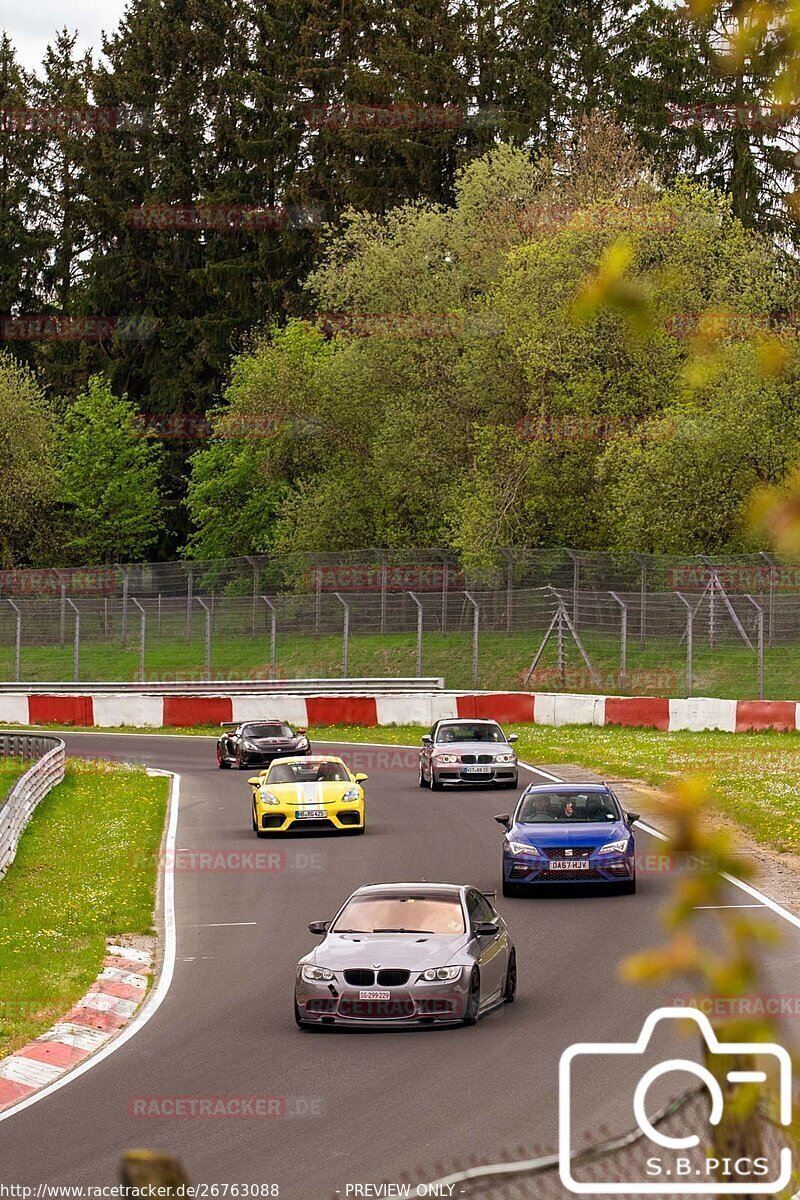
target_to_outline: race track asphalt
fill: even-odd
[[[250,829],[248,774],[217,770],[210,738],[65,734],[69,753],[139,762],[181,773],[178,850],[232,851],[276,848],[284,854],[281,870],[179,870],[176,874],[177,962],[169,995],[150,1021],[126,1045],[59,1091],[0,1122],[0,1183],[113,1185],[122,1151],[134,1147],[162,1148],[181,1157],[194,1183],[277,1183],[283,1200],[314,1200],[343,1195],[347,1183],[398,1179],[405,1173],[429,1178],[476,1155],[556,1147],[558,1059],[573,1041],[632,1041],[665,994],[620,983],[619,960],[664,940],[659,915],[671,884],[668,874],[643,876],[636,896],[497,899],[517,946],[520,982],[517,1002],[471,1027],[445,1030],[302,1032],[291,1015],[295,962],[314,943],[307,922],[330,917],[350,891],[362,883],[400,879],[462,881],[499,892],[500,829],[491,818],[514,805],[510,791],[420,791],[412,751],[343,748],[367,774],[368,830],[364,837],[257,840]],[[643,1068],[639,1059],[625,1063],[613,1081],[604,1068],[582,1077],[573,1119],[578,1138],[630,1127],[632,1089]],[[285,1098],[286,1115],[277,1119],[145,1119],[130,1115],[133,1097],[267,1096]],[[763,919],[778,928],[781,939],[765,963],[771,990],[784,995],[797,990],[800,933],[765,907]],[[664,847],[639,831],[638,849],[658,851]],[[744,893],[730,889],[730,904],[754,903]]]

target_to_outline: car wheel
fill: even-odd
[[[436,780],[433,766],[431,764],[429,783],[429,787],[431,791],[437,791],[442,790],[443,784]]]
[[[517,988],[517,972],[516,955],[515,950],[512,949],[509,957],[503,998],[505,1004],[510,1004],[514,1002]]]
[[[518,885],[509,882],[504,879],[502,883],[502,895],[505,897],[514,897],[520,894]]]
[[[236,759],[236,763],[237,769],[242,770],[247,769],[247,764],[246,760],[242,757],[241,751],[237,751]]]
[[[218,747],[217,752],[217,760],[219,769],[228,769],[230,765],[228,761],[224,758],[221,752]]]
[[[480,1001],[480,977],[478,971],[474,970],[471,977],[468,997],[463,1019],[463,1024],[468,1026],[475,1025],[479,1019]]]
[[[258,825],[256,816],[255,809],[253,809],[251,815],[252,824],[252,828],[254,832],[258,832]]]
[[[420,788],[424,788],[427,786],[423,771],[421,760],[419,766],[418,785]]]
[[[635,894],[637,889],[637,883],[635,874],[633,879],[625,882],[622,886],[622,890],[623,894]]]

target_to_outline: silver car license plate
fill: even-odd
[[[492,770],[491,766],[487,765],[468,765],[463,767],[464,773],[475,774],[490,774]]]
[[[550,865],[550,869],[565,870],[589,870],[589,862],[585,860],[551,860]]]
[[[387,991],[360,990],[359,993],[359,1000],[389,1000],[391,997],[391,993]]]
[[[310,809],[305,810],[298,810],[295,815],[296,819],[319,818],[324,818],[326,814],[325,810]]]

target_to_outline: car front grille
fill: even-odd
[[[293,820],[292,825],[293,828],[303,828],[333,830],[337,828],[329,818],[305,818],[307,819]]]
[[[344,976],[345,982],[352,986],[365,987],[373,986],[375,981],[375,974],[373,970],[365,969],[349,969],[344,971]]]
[[[463,754],[460,756],[462,764],[491,764],[494,760],[492,755],[488,754]]]
[[[395,969],[384,969],[377,972],[377,984],[384,987],[403,986],[409,981],[410,974],[409,970]]]
[[[591,869],[573,872],[561,870],[555,870],[545,869],[535,876],[535,882],[553,882],[570,884],[575,882],[598,881],[609,882],[600,872]]]
[[[279,814],[264,814],[262,818],[262,828],[280,828],[284,823],[285,818]]]
[[[350,810],[336,813],[342,825],[351,826],[357,826],[360,822],[360,818],[358,813]]]
[[[543,848],[543,853],[550,859],[588,858],[596,848],[591,846],[571,846],[569,847],[549,847]]]

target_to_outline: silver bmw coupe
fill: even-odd
[[[505,923],[485,894],[467,885],[439,883],[388,883],[363,886],[352,894],[332,921],[314,921],[308,929],[323,940],[297,964],[294,1010],[298,1026],[424,1026],[461,1023],[473,1026],[488,1010],[514,1001],[517,982],[516,954]]]

